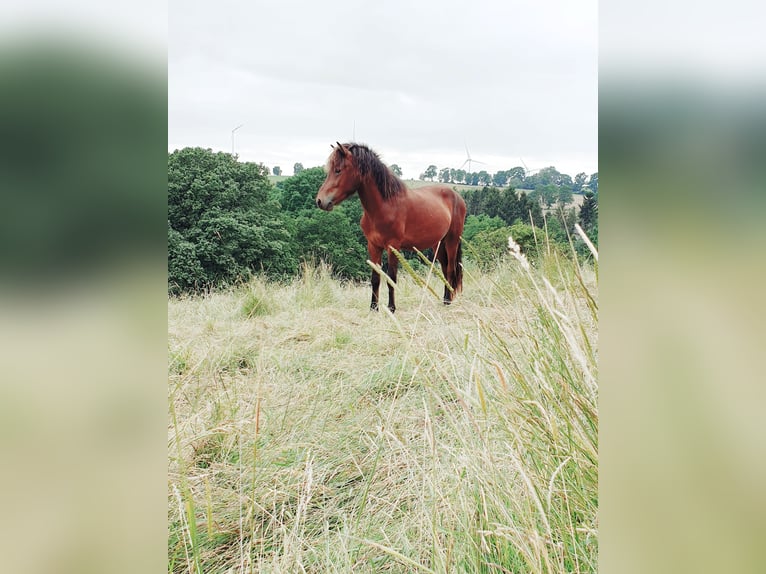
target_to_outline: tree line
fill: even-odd
[[[438,181],[447,184],[460,184],[478,186],[491,186],[503,187],[508,186],[529,191],[539,190],[542,196],[543,189],[553,187],[557,188],[557,194],[567,193],[582,194],[588,191],[598,193],[598,172],[589,175],[584,172],[577,173],[573,179],[570,175],[561,173],[552,166],[544,168],[535,172],[529,172],[524,168],[519,166],[506,170],[501,170],[491,174],[485,170],[474,172],[447,167],[439,169],[433,163],[418,177],[422,181],[428,180],[433,182],[438,175]],[[388,167],[400,178],[403,174],[401,167],[394,163]],[[296,162],[293,167],[293,174],[297,175],[305,169],[302,163]],[[270,173],[279,177],[283,173],[281,167],[275,165]]]
[[[306,260],[327,261],[338,277],[353,280],[368,279],[366,240],[359,226],[362,210],[359,200],[350,199],[328,213],[318,209],[314,205],[315,194],[326,177],[322,167],[298,168],[296,174],[274,185],[269,181],[269,169],[259,163],[239,162],[232,154],[200,148],[185,148],[168,154],[168,291],[172,294],[201,291],[245,281],[254,274],[262,274],[277,280],[290,278],[298,273],[301,262]],[[597,243],[597,193],[589,189],[581,209],[569,208],[563,202],[544,216],[543,203],[532,194],[512,187],[487,186],[462,192],[468,209],[464,234],[466,257],[486,269],[502,258],[509,233],[533,259],[544,230],[554,241],[566,243],[578,221]],[[587,258],[588,251],[576,243],[577,252]]]
[[[439,169],[433,164],[428,166],[424,172],[420,174],[419,179],[432,181],[436,178],[443,183],[455,183],[476,186],[480,185],[485,186],[493,185],[499,187],[509,186],[519,189],[534,190],[541,186],[552,185],[564,188],[573,193],[584,193],[587,189],[597,194],[598,188],[598,173],[594,173],[589,176],[584,172],[580,172],[573,178],[569,175],[561,173],[553,166],[547,167],[531,173],[521,166],[490,173],[485,170],[474,172],[469,172],[465,170],[446,167]],[[391,167],[395,172],[398,167],[394,163]],[[397,175],[401,175],[401,169]]]

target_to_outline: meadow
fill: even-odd
[[[304,265],[300,277],[288,283],[270,283],[258,278],[227,291],[169,299],[168,572],[242,573],[455,572],[486,573],[596,572],[598,549],[597,268],[549,248],[533,266],[506,256],[492,272],[482,272],[466,263],[463,294],[449,307],[441,303],[442,284],[433,269],[399,270],[396,313],[369,311],[370,285],[336,280],[324,264]]]

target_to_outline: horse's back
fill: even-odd
[[[451,215],[451,219],[459,219],[461,223],[460,230],[462,233],[462,224],[465,218],[466,212],[466,205],[464,199],[455,189],[444,184],[435,184],[412,189],[408,190],[416,195],[419,193],[425,196],[429,196],[435,200],[441,201],[449,210]]]
[[[434,195],[447,198],[457,194],[454,189],[445,184],[433,184],[417,187],[411,187],[407,189],[411,193],[419,194],[418,193]]]
[[[415,198],[419,198],[425,201],[438,201],[442,202],[452,210],[455,205],[464,204],[462,196],[452,188],[443,184],[435,184],[414,188],[409,188],[408,193]]]

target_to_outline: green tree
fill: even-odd
[[[552,183],[548,183],[543,185],[539,185],[535,190],[539,192],[541,201],[547,208],[551,208],[553,204],[557,199],[558,195],[558,188]]]
[[[560,207],[548,215],[546,222],[548,233],[551,239],[562,244],[568,244],[570,236],[574,237],[574,225],[577,221],[577,216],[575,208],[565,209]]]
[[[274,166],[272,170],[273,175],[278,176],[280,176],[282,173],[281,167],[277,166]]]
[[[478,215],[482,213],[481,208],[481,196],[478,190],[472,189],[467,189],[460,192],[466,204],[467,215]]]
[[[508,181],[508,171],[497,171],[492,177],[492,183],[499,187],[503,187]]]
[[[598,224],[598,210],[597,195],[590,191],[585,191],[585,198],[579,210],[578,221],[584,231],[588,234],[596,228]]]
[[[518,222],[510,227],[510,234],[514,241],[520,245],[522,251],[530,261],[534,261],[538,256],[540,243],[544,237],[544,230],[536,226],[534,227],[526,223]]]
[[[507,171],[508,177],[508,183],[511,187],[518,188],[527,188],[524,184],[525,178],[525,171],[523,167],[517,166]]]
[[[578,214],[578,222],[594,246],[598,247],[598,195],[594,193],[585,187],[585,197]],[[592,257],[590,250],[578,236],[575,241],[575,247],[579,255],[588,258]]]
[[[504,199],[502,195],[501,190],[495,187],[489,187],[485,186],[481,191],[481,203],[480,212],[491,217],[500,217],[503,210]]]
[[[556,201],[559,206],[563,207],[573,202],[571,187],[565,186],[567,185],[563,185],[558,188],[558,192],[556,197]]]
[[[568,240],[566,229],[559,218],[549,216],[546,220],[546,228],[549,240],[558,243],[566,243]]]
[[[561,175],[555,167],[549,166],[539,170],[535,176],[537,186],[549,186],[551,185],[556,186],[560,185]]]
[[[583,187],[584,187],[588,177],[585,172],[579,172],[575,177],[573,183],[573,187],[572,191],[575,193],[582,193]]]
[[[476,234],[471,241],[466,243],[466,252],[467,258],[473,261],[484,271],[490,270],[496,267],[508,257],[508,238],[511,230],[506,226],[503,227],[483,229]]]
[[[361,279],[369,277],[370,269],[366,263],[368,257],[366,243],[359,225],[359,221],[353,214],[355,210],[349,208],[355,204],[361,209],[359,201],[349,200],[331,212],[326,212],[316,208],[311,211],[305,211],[296,217],[294,223],[295,235],[299,240],[297,256],[302,260],[322,260],[331,265],[335,274],[340,277],[352,279]]]
[[[467,257],[473,261],[483,270],[490,270],[510,258],[508,247],[508,238],[512,237],[520,246],[522,251],[531,263],[537,258],[539,253],[537,242],[542,240],[544,233],[542,229],[518,222],[511,226],[496,227],[492,224],[484,223],[486,227],[477,232],[466,246]]]
[[[287,212],[296,213],[302,210],[316,210],[315,198],[318,191],[325,179],[326,175],[321,167],[312,168],[301,170],[298,174],[288,178],[278,184],[278,188],[279,192],[277,196],[282,209]]]
[[[525,196],[520,196],[514,189],[509,187],[502,191],[500,195],[500,203],[497,215],[503,219],[508,226],[518,221],[529,221],[529,215],[530,205]]]
[[[298,162],[296,162],[293,167],[293,174],[296,175],[300,174],[304,169],[304,167],[302,163]]]
[[[598,172],[591,174],[589,181],[587,185],[593,193],[597,193],[598,191]]]
[[[484,231],[490,231],[501,228],[506,226],[505,222],[498,217],[491,217],[483,214],[481,215],[468,215],[466,218],[462,237],[465,241],[470,242],[474,239],[477,234]]]
[[[450,168],[442,168],[439,172],[439,181],[445,183],[449,183],[450,181]]]
[[[428,179],[433,182],[433,178],[437,176],[437,167],[434,165],[429,165],[428,167],[423,174],[422,173],[421,179]]]
[[[329,213],[317,208],[314,202],[318,190],[324,182],[326,175],[320,166],[303,170],[297,175],[288,178],[278,184],[278,198],[285,220],[285,226],[293,240],[292,253],[298,261],[323,260],[332,266],[334,274],[343,278],[360,279],[369,275],[369,268],[366,263],[368,257],[366,247],[367,243],[360,226],[362,211],[361,203],[355,195],[351,197]]]
[[[257,270],[276,275],[294,272],[296,262],[292,256],[290,246],[291,240],[279,215],[278,206],[271,197],[272,187],[267,178],[267,170],[263,165],[247,162],[239,162],[230,154],[199,148],[185,148],[168,155],[168,288],[170,292],[205,289],[209,287],[231,283],[245,279]]]
[[[396,164],[392,164],[390,167],[391,171],[398,177],[402,177],[403,173],[401,167]]]
[[[182,234],[172,228],[168,220],[168,289],[171,294],[178,294],[188,291],[194,291],[204,287],[207,283],[205,274],[196,251],[195,245],[189,241],[185,240]]]
[[[466,205],[468,215],[485,215],[489,217],[497,217],[506,222],[508,226],[518,221],[529,222],[531,217],[535,225],[542,226],[543,218],[539,200],[535,200],[531,193],[529,197],[524,191],[518,191],[511,187],[501,190],[495,187],[485,187],[479,190],[469,189],[462,192]]]
[[[541,227],[543,224],[543,215],[541,207],[538,201],[536,201],[522,191],[523,192],[517,192],[518,202],[518,217],[513,222],[519,221],[525,223],[532,223],[537,227]]]

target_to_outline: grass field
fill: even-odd
[[[169,300],[169,426],[168,533],[169,572],[338,572],[596,572],[598,545],[597,281],[595,271],[553,253],[529,271],[513,258],[488,275],[466,266],[464,294],[448,307],[405,272],[400,270],[396,314],[369,312],[369,286],[338,282],[325,266],[305,267],[301,278],[282,286],[256,280],[239,288],[206,296]],[[425,267],[418,272],[438,294],[443,288]]]

